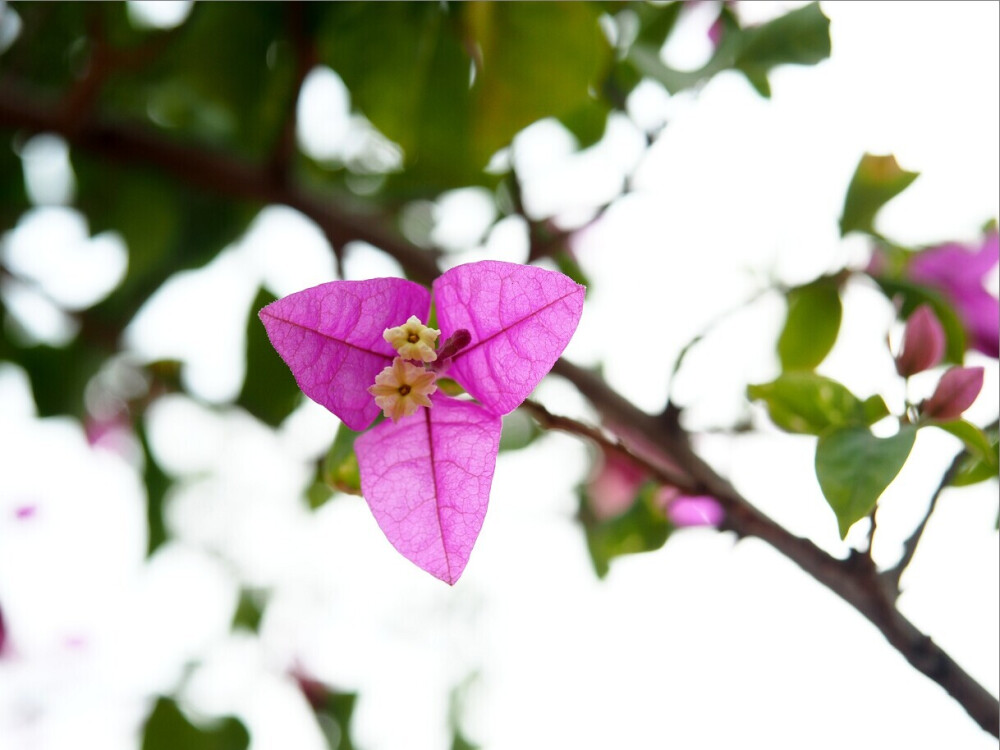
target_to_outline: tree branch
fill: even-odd
[[[807,539],[795,536],[753,506],[727,481],[714,472],[691,448],[686,432],[679,426],[677,408],[671,408],[661,417],[655,417],[642,411],[609,388],[600,377],[563,359],[553,369],[554,373],[570,381],[589,400],[608,423],[627,425],[658,446],[688,474],[699,493],[711,494],[723,505],[727,516],[720,529],[734,532],[739,537],[757,537],[773,547],[864,615],[908,661],[911,665],[944,688],[983,729],[995,736],[1000,735],[1000,703],[931,639],[920,631],[894,607],[895,598],[866,554],[854,554],[844,561],[834,558]]]

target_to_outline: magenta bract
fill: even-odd
[[[518,407],[553,366],[577,327],[582,311],[585,289],[560,273],[518,264],[487,261],[455,267],[434,281],[433,290],[441,342],[453,342],[438,349],[438,359],[427,365],[429,371],[452,378],[480,403],[451,398],[439,392],[431,397],[431,406],[394,421],[385,420],[355,441],[362,491],[381,529],[396,549],[426,571],[452,585],[461,576],[484,519],[499,443],[501,416]],[[427,323],[431,294],[420,285],[401,279],[375,279],[367,281],[334,281],[284,297],[259,312],[272,345],[289,366],[303,392],[341,418],[350,429],[365,430],[381,411],[368,389],[399,354],[383,337],[385,330],[403,325],[412,315]]]
[[[501,432],[501,419],[473,403],[436,395],[432,399],[433,406],[396,422],[387,421],[356,439],[355,447],[360,467],[362,493],[383,532],[398,551],[423,569],[451,585],[463,572],[485,516]]]
[[[979,247],[968,247],[953,242],[921,251],[911,259],[905,274],[913,280],[940,290],[954,306],[967,332],[970,347],[996,358],[1000,349],[1000,302],[984,287],[984,278],[1000,261],[1000,247],[997,231],[988,233]]]
[[[401,279],[386,278],[361,281],[340,281],[330,282],[289,295],[263,308],[259,314],[274,348],[290,368],[301,390],[308,396],[331,411],[353,430],[363,430],[371,424],[380,411],[367,389],[374,381],[376,375],[392,362],[397,352],[382,338],[384,330],[407,320],[411,314],[426,319],[430,306],[430,295],[427,289],[416,283]]]
[[[551,368],[564,349],[575,330],[582,312],[584,289],[564,275],[535,267],[492,261],[484,261],[454,268],[440,276],[433,285],[439,323],[445,338],[461,328],[470,331],[472,341],[454,360],[448,374],[493,413],[506,414],[519,406]]]

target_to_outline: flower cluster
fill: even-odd
[[[365,431],[382,411],[388,418],[355,440],[362,492],[382,531],[400,553],[434,576],[452,585],[462,574],[485,517],[499,444],[501,417],[518,407],[553,366],[575,331],[582,312],[585,289],[562,274],[530,266],[484,260],[452,268],[433,282],[433,294],[438,330],[429,327],[432,292],[413,282],[397,278],[331,282],[284,297],[259,311],[271,343],[290,368],[302,392],[334,413],[352,430]],[[437,379],[446,374],[476,400],[450,397],[437,388]]]

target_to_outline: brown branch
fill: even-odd
[[[642,411],[609,388],[598,375],[561,359],[552,371],[570,381],[589,400],[608,423],[626,425],[657,445],[690,476],[698,490],[714,496],[725,507],[726,519],[720,528],[734,532],[739,537],[757,537],[773,547],[864,615],[908,661],[915,668],[937,683],[962,705],[979,726],[996,737],[1000,733],[1000,703],[931,639],[920,631],[894,607],[895,598],[866,554],[855,554],[844,560],[834,558],[807,539],[795,536],[753,506],[731,485],[696,455],[678,421],[679,412],[672,407],[661,417],[655,417]]]

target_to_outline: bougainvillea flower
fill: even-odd
[[[362,492],[384,534],[400,553],[434,576],[452,585],[463,572],[484,520],[498,450],[502,415],[518,407],[556,362],[574,332],[582,312],[584,288],[562,274],[535,267],[486,260],[453,268],[440,276],[432,286],[442,345],[434,351],[439,332],[423,325],[430,317],[431,291],[413,282],[395,278],[330,282],[285,297],[259,311],[271,343],[290,368],[302,392],[337,415],[351,430],[366,430],[382,410],[390,417],[355,440]],[[436,379],[446,374],[477,401],[449,397],[436,388]]]
[[[979,247],[968,247],[954,242],[920,251],[911,258],[905,273],[912,280],[937,289],[942,292],[955,308],[967,332],[970,347],[996,358],[1000,352],[1000,303],[984,286],[984,277],[1000,262],[1000,244],[996,230],[987,234]]]
[[[953,367],[944,373],[931,397],[921,405],[921,414],[928,418],[946,421],[956,419],[973,403],[981,391],[984,380],[984,367]]]
[[[901,348],[895,360],[897,372],[902,376],[907,377],[935,366],[942,361],[945,351],[946,340],[943,327],[929,305],[919,305],[907,321]]]

